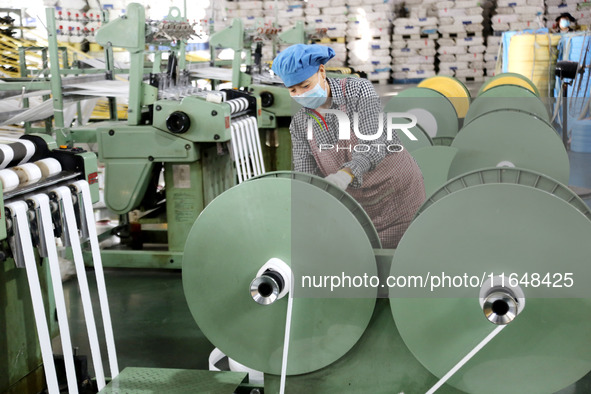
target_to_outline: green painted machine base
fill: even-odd
[[[295,376],[288,376],[285,391],[289,393],[320,393],[325,394],[332,393],[363,394],[370,393],[374,394],[385,393],[424,393],[436,383],[438,379],[425,369],[416,359],[408,349],[399,335],[393,320],[388,299],[378,299],[370,324],[364,334],[352,349],[340,359],[327,367],[311,373]],[[279,393],[280,376],[265,374],[265,393]],[[449,386],[445,385],[436,392],[442,394],[457,394],[461,392]]]
[[[174,252],[163,250],[152,250],[146,249],[142,250],[122,249],[114,249],[105,249],[101,250],[101,258],[104,267],[125,268],[152,268],[181,269],[183,252]],[[92,256],[90,250],[84,252],[84,261],[87,266],[92,266]]]
[[[27,278],[26,270],[22,268],[16,268],[14,261],[10,258],[0,263],[0,393],[18,393],[39,392],[43,387],[45,383],[41,366],[42,360]],[[55,304],[52,296],[47,296],[53,293],[47,262],[41,265],[37,264],[40,283],[51,336],[55,336],[57,332],[57,322],[55,318]]]
[[[134,394],[165,393],[169,394],[194,393],[224,394],[233,393],[241,383],[247,379],[247,372],[228,372],[196,370],[170,369],[146,368],[126,368],[103,389],[98,393],[105,394]]]

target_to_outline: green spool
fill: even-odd
[[[591,270],[588,259],[591,254],[591,221],[571,204],[543,190],[520,184],[482,184],[458,189],[430,206],[414,220],[402,239],[396,253],[391,275],[406,276],[441,275],[442,271],[449,276],[517,273],[520,279],[524,273],[573,273],[575,287],[550,289],[546,287],[522,286],[526,302],[522,312],[446,382],[467,393],[489,394],[498,393],[554,393],[583,377],[591,368],[591,353],[587,350],[591,339],[591,315],[585,312],[591,308],[588,286]],[[437,377],[442,377],[497,327],[487,320],[480,304],[478,281],[476,288],[460,286],[444,293],[420,289],[415,292],[405,289],[391,290],[391,306],[394,320],[405,343],[417,359]],[[425,247],[425,239],[429,239],[429,247]]]
[[[311,372],[331,364],[349,351],[363,334],[371,318],[377,293],[375,288],[337,288],[332,292],[327,288],[302,288],[303,274],[318,277],[343,272],[350,276],[377,275],[377,268],[372,246],[356,217],[333,196],[315,185],[296,180],[277,178],[264,178],[243,183],[223,193],[204,209],[189,233],[183,256],[183,286],[188,305],[197,324],[210,341],[231,358],[253,369],[272,374],[280,374],[287,309],[288,295],[268,305],[261,305],[252,299],[250,286],[259,269],[272,258],[280,259],[292,268],[295,286],[287,374],[292,375]]]
[[[264,174],[251,179],[250,181],[263,178],[285,178],[300,181],[311,184],[329,193],[342,203],[356,218],[364,230],[366,235],[370,241],[373,248],[381,248],[381,242],[377,231],[370,218],[358,202],[349,194],[331,183],[327,182],[322,178],[314,175],[303,173],[287,171],[277,171]]]
[[[456,191],[469,187],[487,184],[515,184],[527,186],[547,192],[565,201],[570,204],[591,220],[591,211],[587,205],[581,198],[568,187],[543,174],[528,170],[516,168],[488,168],[467,173],[450,180],[442,187],[431,195],[419,209],[415,217],[419,215],[433,204]]]
[[[450,178],[479,169],[493,167],[514,167],[532,170],[549,176],[561,183],[568,184],[570,167],[567,153],[560,139],[553,128],[543,120],[524,112],[509,110],[498,110],[481,115],[465,126],[455,139],[451,146],[459,150],[450,168]]]
[[[491,88],[479,95],[471,104],[464,121],[464,126],[471,122],[475,118],[485,113],[501,109],[517,109],[532,114],[549,123],[550,117],[547,109],[542,101],[530,90],[521,86],[511,85],[500,85]]]
[[[489,89],[498,86],[506,86],[508,85],[521,86],[535,93],[535,95],[539,97],[540,93],[535,84],[528,78],[522,75],[517,73],[508,72],[499,74],[488,80],[483,84],[478,92],[478,96]]]
[[[435,90],[428,88],[418,88],[416,87],[403,90],[398,95],[391,98],[386,105],[385,112],[404,112],[414,114],[418,119],[417,123],[431,138],[438,137],[454,137],[457,133],[459,129],[458,115],[453,105],[449,99],[441,93]]]

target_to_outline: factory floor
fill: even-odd
[[[148,367],[202,369],[208,369],[208,356],[213,347],[196,325],[187,306],[183,292],[181,272],[176,270],[106,269],[105,273],[120,369],[127,367]],[[78,347],[78,354],[87,355],[90,367],[92,365],[81,303],[76,280],[65,282],[65,293],[68,304],[73,343]],[[579,153],[569,152],[571,167],[570,185],[591,189],[591,153]],[[565,389],[560,394],[591,393],[591,372],[577,384]],[[407,85],[376,85],[376,90],[380,96],[391,95],[409,86]],[[467,87],[474,97],[481,84],[467,83]],[[94,275],[89,271],[91,291],[95,290]],[[102,342],[103,359],[107,361],[106,346]],[[98,300],[94,300],[94,307],[97,317],[99,309]],[[591,194],[583,198],[591,207]],[[54,348],[60,345],[57,337],[54,341]]]
[[[204,336],[195,323],[185,302],[180,271],[154,270],[107,269],[105,273],[120,369],[131,366],[142,367],[208,369],[207,358],[213,347]],[[69,308],[70,321],[73,341],[78,348],[78,354],[90,355],[80,299],[76,281],[72,280],[65,283],[65,292]],[[591,153],[570,153],[571,167],[571,185],[582,187],[591,188]],[[560,394],[591,393],[591,373],[574,386],[561,390]],[[95,290],[94,275],[89,270],[90,288]],[[106,360],[106,347],[102,343],[103,360]],[[95,311],[99,310],[98,301],[94,303]],[[584,200],[591,205],[591,196]],[[60,342],[56,339],[56,346]]]

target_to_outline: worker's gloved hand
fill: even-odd
[[[346,190],[346,189],[353,179],[353,176],[344,170],[339,170],[338,172],[331,174],[324,178],[327,181],[333,184],[338,187],[342,190]]]

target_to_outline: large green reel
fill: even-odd
[[[427,207],[415,219],[399,244],[390,275],[432,277],[444,273],[449,276],[477,276],[517,273],[520,279],[525,273],[556,274],[573,273],[574,287],[550,288],[521,285],[526,300],[524,309],[490,342],[448,380],[448,384],[468,393],[553,393],[580,379],[591,369],[591,354],[587,351],[591,338],[591,315],[585,312],[591,308],[591,295],[587,285],[591,275],[588,257],[591,253],[591,222],[572,192],[548,178],[540,177],[541,188],[527,185],[537,177],[522,171],[493,169],[474,173],[452,181],[441,190],[442,198],[426,203]],[[391,306],[395,322],[404,341],[416,358],[436,376],[442,377],[496,327],[487,320],[480,304],[480,288],[477,280],[476,287],[460,286],[456,288],[431,292],[429,286],[424,289],[391,289]],[[514,181],[497,184],[491,180],[503,174]],[[552,182],[556,188],[557,194],[550,194],[546,189]],[[550,283],[565,285],[554,277]],[[527,179],[523,182],[517,179],[519,174]]]
[[[459,129],[459,123],[457,113],[451,101],[443,94],[435,90],[427,88],[410,88],[402,91],[388,101],[385,108],[384,112],[404,112],[414,114],[417,118],[417,123],[431,138],[438,137],[454,137],[457,133]]]
[[[555,131],[548,123],[528,113],[514,110],[496,110],[480,116],[465,126],[455,139],[451,146],[459,150],[450,168],[449,174],[450,178],[478,169],[492,167],[511,167],[524,168],[545,174],[564,184],[568,184],[569,178],[569,159],[566,151]]]
[[[477,117],[485,113],[501,109],[517,109],[534,115],[547,122],[550,122],[548,111],[544,104],[537,95],[530,90],[524,87],[515,85],[500,85],[491,88],[480,94],[471,104],[464,121],[464,125],[468,124]]]
[[[306,373],[325,367],[340,358],[354,345],[364,332],[372,315],[377,292],[375,288],[338,288],[332,293],[329,288],[301,288],[303,274],[318,278],[343,272],[350,276],[377,275],[377,269],[373,249],[364,229],[352,212],[332,195],[318,186],[298,180],[279,178],[262,178],[243,183],[225,192],[208,205],[198,218],[189,234],[183,257],[183,285],[187,302],[195,320],[209,340],[231,358],[253,369],[273,374],[280,373],[286,320],[287,296],[269,305],[261,305],[254,301],[250,291],[250,286],[259,269],[272,258],[280,259],[292,268],[295,279],[293,314],[287,371],[289,375]]]
[[[522,75],[517,73],[508,72],[499,74],[488,80],[483,84],[478,92],[478,96],[490,89],[499,86],[504,86],[511,85],[520,86],[532,91],[535,95],[539,97],[540,95],[539,91],[534,83],[528,78]]]
[[[444,187],[441,187],[432,194],[418,210],[416,216],[420,215],[426,209],[441,199],[453,193],[458,190],[474,186],[488,184],[515,184],[527,186],[547,192],[569,203],[591,220],[591,211],[585,202],[574,193],[571,189],[564,185],[545,175],[533,171],[517,168],[508,168],[491,168],[478,170],[466,173],[459,176],[446,182]]]
[[[363,228],[373,248],[381,248],[381,242],[378,234],[370,218],[360,204],[349,194],[331,183],[327,182],[322,178],[314,175],[304,173],[288,171],[278,171],[267,173],[251,179],[252,180],[267,178],[282,178],[295,180],[311,184],[327,192],[333,196],[338,200],[355,216],[359,223]]]

